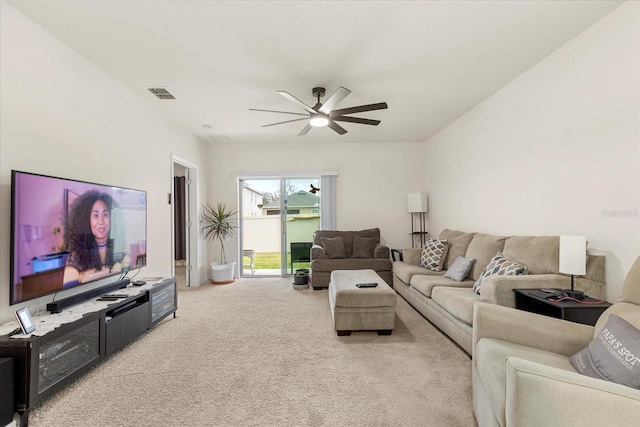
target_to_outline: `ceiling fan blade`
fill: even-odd
[[[296,119],[279,122],[263,125],[260,127],[267,127],[282,124],[288,123],[305,120],[308,120],[308,116],[304,118]]]
[[[288,100],[294,103],[302,108],[306,111],[312,114],[316,114],[318,112],[317,111],[287,92],[283,91],[277,91],[278,95],[279,94]]]
[[[336,123],[331,120],[330,120],[327,126],[332,129],[339,134],[342,135],[348,132],[346,130],[342,127]]]
[[[308,114],[292,112],[280,111],[276,110],[272,110],[258,109],[251,108],[248,110],[253,111],[267,112],[276,113],[290,114],[292,115],[307,116],[308,118]]]
[[[372,125],[377,126],[377,125],[382,122],[379,120],[375,120],[362,118],[343,116],[336,116],[338,117],[333,117],[332,120],[337,121],[351,122],[354,123]]]
[[[381,103],[377,103],[346,108],[337,110],[334,110],[329,113],[330,117],[343,116],[341,115],[370,111],[382,109],[387,109],[388,107],[385,101]]]
[[[345,97],[351,93],[351,91],[345,88],[340,86],[324,103],[318,111],[325,114],[329,114],[331,110],[333,110]]]
[[[298,135],[298,136],[302,136],[307,134],[310,130],[312,127],[310,123],[308,123],[301,131]]]

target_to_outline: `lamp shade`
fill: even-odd
[[[559,249],[559,272],[574,275],[584,275],[586,272],[586,236],[570,236],[565,235],[560,236]]]
[[[421,212],[428,212],[427,195],[423,193],[408,193],[408,213]]]

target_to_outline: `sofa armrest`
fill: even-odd
[[[568,357],[585,348],[593,338],[594,327],[536,314],[524,311],[492,304],[478,302],[474,304],[472,346],[474,352],[476,345],[481,338],[493,338],[564,355]]]
[[[407,248],[402,250],[403,256],[403,260],[406,264],[415,265],[420,265],[421,256],[422,252],[422,248]]]
[[[528,289],[555,288],[566,289],[570,288],[570,279],[565,276],[554,274],[541,274],[539,275],[496,275],[488,276],[483,279],[480,292],[482,301],[508,307],[515,308],[515,296],[514,289]]]
[[[319,245],[313,245],[311,249],[311,260],[318,259],[326,259],[327,257],[326,253],[323,247]]]
[[[389,247],[382,244],[377,244],[374,249],[374,253],[373,257],[375,258],[386,259],[390,259],[390,251]]]
[[[567,426],[576,425],[609,426],[637,425],[640,418],[640,391],[620,384],[589,377],[573,372],[517,358],[508,357],[506,361],[506,400],[505,415],[506,425],[521,426]]]

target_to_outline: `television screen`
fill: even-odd
[[[91,183],[12,170],[11,282],[11,305],[95,281],[109,276],[124,275],[129,270],[146,266],[146,192],[138,190]]]

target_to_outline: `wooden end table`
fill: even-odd
[[[538,289],[514,289],[515,295],[515,307],[518,309],[583,324],[594,326],[599,317],[612,303],[585,296],[583,301],[579,302],[571,300],[557,301],[552,301],[556,298],[548,298],[551,294]],[[556,290],[560,292],[563,290]]]

